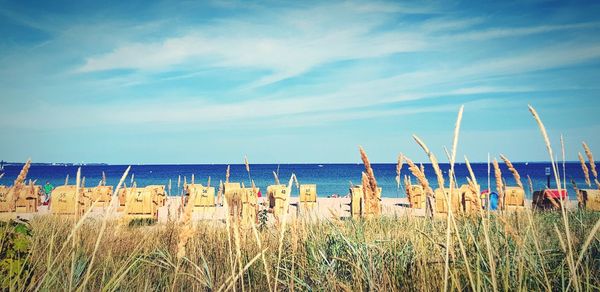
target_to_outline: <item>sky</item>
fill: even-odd
[[[547,128],[556,153],[560,153],[560,135],[564,136],[567,160],[576,160],[583,140],[600,154],[600,1],[364,1],[268,1],[257,3],[246,1],[0,1],[0,159],[7,161],[64,162],[147,163],[242,163],[245,155],[251,163],[297,163],[360,162],[358,146],[362,145],[373,162],[394,162],[400,152],[416,161],[427,161],[424,153],[413,140],[412,135],[420,136],[440,159],[445,162],[444,147],[451,148],[455,123],[460,106],[465,105],[457,151],[460,162],[466,154],[470,161],[487,161],[488,152],[494,157],[502,153],[514,161],[540,161],[549,159],[541,134],[526,105],[535,107]]]

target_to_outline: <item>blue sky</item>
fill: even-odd
[[[0,159],[19,162],[31,156],[34,161],[57,162],[160,163],[240,163],[246,154],[253,163],[316,162],[359,162],[357,145],[363,145],[374,162],[393,162],[400,151],[419,162],[426,158],[410,136],[417,133],[442,159],[444,146],[450,146],[459,105],[465,106],[458,157],[468,156],[473,161],[486,161],[488,152],[495,156],[503,153],[516,162],[547,160],[542,138],[526,106],[531,103],[542,116],[555,147],[559,148],[559,136],[564,133],[568,159],[575,160],[583,139],[600,152],[600,2],[492,1],[339,2],[307,1],[247,3],[243,1],[186,2],[114,1],[0,1],[0,137]]]

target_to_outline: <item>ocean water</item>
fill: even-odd
[[[317,184],[318,196],[325,197],[334,194],[347,195],[350,182],[359,185],[361,181],[361,172],[365,170],[362,164],[256,164],[250,166],[252,178],[263,193],[267,186],[274,183],[273,171],[278,171],[281,183],[287,183],[292,173],[295,173],[300,183]],[[171,195],[179,195],[185,177],[189,183],[194,173],[196,183],[206,184],[209,177],[213,186],[218,185],[220,179],[224,181],[227,165],[214,165],[133,165],[129,176],[125,182],[130,186],[132,174],[137,185],[142,186],[154,184],[165,185],[172,181]],[[26,179],[37,180],[37,184],[44,184],[47,180],[56,186],[64,184],[66,176],[69,175],[69,183],[74,184],[78,166],[32,165]],[[85,165],[81,167],[81,176],[85,178],[86,186],[96,186],[102,178],[102,171],[106,174],[107,184],[115,186],[128,166],[125,165]],[[396,164],[372,164],[379,186],[383,188],[382,197],[406,197],[402,184],[398,190],[395,180]],[[547,185],[546,167],[550,167],[550,163],[513,163],[521,176],[524,186],[528,189],[527,177],[530,176],[535,190],[542,189]],[[568,162],[565,167],[569,195],[574,198],[571,183],[572,178],[581,188],[585,185],[583,173],[578,162]],[[250,186],[250,179],[244,165],[231,165],[230,182],[242,182],[246,185]],[[473,163],[472,167],[482,189],[488,189],[488,163]],[[23,165],[4,165],[5,176],[0,179],[1,185],[11,185]],[[466,183],[466,179],[469,175],[465,164],[455,164],[456,176],[459,184]],[[424,164],[426,176],[434,188],[438,186],[431,164]],[[513,177],[504,164],[500,164],[503,177],[508,185],[515,185]],[[492,189],[495,189],[494,173],[492,167],[490,180]],[[439,164],[447,177],[449,164]],[[410,174],[405,163],[401,173],[402,177]],[[551,176],[551,187],[556,187],[554,177]],[[298,191],[294,186],[292,195],[297,195]],[[178,189],[178,177],[182,183]],[[413,176],[412,183],[418,183]],[[560,166],[562,180],[562,163]]]

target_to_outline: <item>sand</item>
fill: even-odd
[[[316,206],[310,210],[303,210],[298,207],[298,197],[291,197],[289,210],[291,218],[323,219],[342,218],[340,219],[350,218],[350,198],[318,198]],[[385,216],[416,216],[421,217],[426,215],[424,209],[410,209],[406,198],[382,198],[382,214]],[[181,197],[169,197],[164,207],[159,208],[159,223],[165,223],[169,221],[176,221],[180,219],[181,210]],[[193,221],[211,221],[220,224],[224,222],[226,213],[225,208],[220,206],[202,211],[193,212]],[[17,218],[30,219],[36,216],[40,216],[51,215],[47,206],[40,206],[37,213],[0,213],[0,219],[13,219]],[[89,218],[102,218],[105,209],[101,207],[94,207]],[[265,205],[266,198],[262,197],[258,199],[261,210],[266,209]],[[110,216],[115,219],[124,216],[123,211],[116,211]],[[525,208],[531,208],[531,200],[526,200]],[[275,222],[273,216],[269,213],[268,218],[268,222]],[[570,207],[573,208],[574,202],[570,202]]]

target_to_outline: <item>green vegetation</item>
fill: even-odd
[[[228,233],[225,224],[199,223],[193,229],[193,234],[187,242],[185,256],[179,259],[176,255],[182,227],[175,223],[150,226],[129,226],[110,221],[90,267],[101,221],[86,219],[78,229],[74,228],[76,222],[50,216],[42,216],[30,221],[31,233],[25,224],[4,224],[1,229],[1,254],[3,285],[10,284],[11,290],[73,290],[80,289],[103,290],[215,290],[226,289],[267,291],[273,289],[277,273],[277,289],[293,290],[439,290],[444,288],[446,221],[415,217],[386,217],[361,221],[341,220],[306,223],[296,221],[288,223],[283,240],[281,260],[277,260],[281,231],[273,227],[257,231],[262,250],[252,229]],[[600,235],[593,230],[600,217],[600,213],[580,211],[568,212],[574,254],[581,259],[573,278],[568,267],[560,212],[525,212],[492,214],[489,221],[483,217],[456,217],[459,233],[452,233],[448,287],[453,290],[493,290],[491,267],[495,267],[495,276],[498,290],[564,290],[569,289],[600,290]],[[491,242],[493,263],[489,263],[483,224],[489,224],[487,236]],[[467,257],[462,256],[459,243],[464,245]],[[232,243],[239,240],[239,249]],[[18,262],[15,266],[3,263]],[[264,260],[260,255],[264,249]]]

